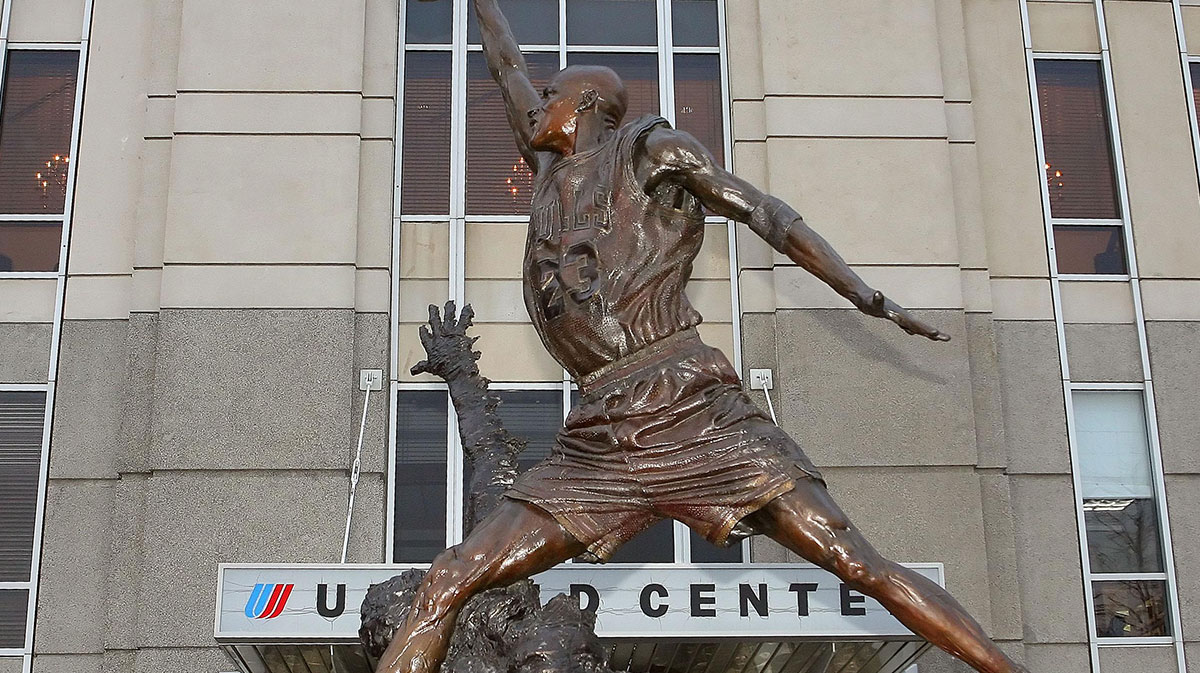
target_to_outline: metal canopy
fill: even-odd
[[[611,669],[633,673],[896,673],[910,667],[930,646],[922,641],[753,641],[729,639],[702,643],[664,640],[608,641]],[[225,646],[245,673],[372,673],[374,664],[358,645],[326,645],[249,644]]]

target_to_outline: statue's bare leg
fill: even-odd
[[[837,575],[852,588],[877,600],[912,631],[942,649],[961,659],[982,673],[1027,673],[1026,669],[1008,658],[986,635],[981,627],[946,591],[930,580],[881,556],[852,524],[821,483],[814,480],[800,480],[795,490],[776,499],[747,519],[756,531],[767,535],[806,559]]]
[[[471,532],[464,542],[441,553],[435,560],[418,590],[403,629],[397,633],[378,663],[377,673],[436,673],[446,654],[458,611],[469,598],[483,590],[508,584],[548,569],[583,552],[585,547],[568,534],[553,517],[531,505],[504,499],[494,512]]]

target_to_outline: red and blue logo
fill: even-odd
[[[244,613],[249,619],[271,619],[279,616],[284,609],[295,584],[273,584],[257,583],[254,588],[245,606]]]

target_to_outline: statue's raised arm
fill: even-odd
[[[540,96],[530,81],[526,62],[512,33],[508,21],[501,11],[496,0],[472,0],[480,28],[483,48],[490,73],[499,85],[505,102],[507,118],[512,129],[520,152],[531,170],[538,172],[538,155],[530,146],[532,131],[530,112],[540,105]]]

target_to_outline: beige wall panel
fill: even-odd
[[[399,274],[402,279],[417,278],[448,278],[449,256],[449,225],[445,223],[401,223],[400,238],[400,261]]]
[[[465,230],[465,272],[467,278],[486,279],[520,279],[522,275],[522,267],[528,226],[525,222],[515,223],[466,223]]]
[[[728,280],[695,280],[687,285],[686,294],[694,308],[699,311],[706,321],[723,322],[730,322],[732,318],[731,287]]]
[[[990,281],[994,314],[995,320],[1054,320],[1054,308],[1049,280],[1010,278],[994,278]]]
[[[951,309],[962,308],[964,303],[958,268],[952,267],[895,266],[854,267],[867,284],[878,289],[902,306],[912,309]],[[853,305],[807,271],[797,266],[781,266],[775,268],[776,305],[780,308],[819,308],[854,309]]]
[[[1185,473],[1200,474],[1200,451],[1196,451],[1197,439],[1200,435],[1200,397],[1197,393],[1200,383],[1200,322],[1148,322],[1146,327],[1150,358],[1154,376],[1155,398],[1164,472],[1171,474]]]
[[[732,132],[734,141],[754,141],[765,140],[767,136],[766,103],[761,100],[749,100],[745,101],[734,101],[732,105]]]
[[[729,51],[729,73],[731,96],[735,99],[761,98],[763,94],[763,56],[759,7],[762,0],[727,0],[726,5],[726,28]]]
[[[1184,90],[1173,14],[1170,4],[1108,0],[1105,5],[1112,55],[1113,81],[1120,118],[1122,141],[1139,272],[1142,277],[1200,277],[1200,202],[1190,124],[1186,110],[1189,93]]]
[[[178,88],[178,70],[182,23],[182,15],[184,0],[159,0],[151,4],[154,28],[148,46],[151,79],[149,93],[158,94],[174,93]]]
[[[1026,644],[1086,642],[1086,614],[1072,481],[1071,476],[1065,475],[1015,476],[1011,477],[1019,574]]]
[[[1150,280],[1141,282],[1144,312],[1146,320],[1174,320],[1193,321],[1200,320],[1200,301],[1196,301],[1200,294],[1200,281],[1186,280]]]
[[[480,337],[477,348],[482,354],[479,364],[482,375],[496,381],[562,381],[562,367],[550,357],[532,325],[527,323],[491,324],[483,323],[473,328],[475,335]]]
[[[1081,3],[1056,1],[1052,2],[1035,2],[1028,2],[1028,11],[1033,48],[1037,51],[1050,52],[1075,52],[1100,53],[1099,37],[1094,6],[1091,2]]]
[[[143,169],[139,161],[142,144],[148,64],[145,59],[145,43],[149,38],[150,4],[136,0],[119,0],[103,3],[103,10],[95,13],[92,27],[82,130],[79,150],[69,267],[72,273],[129,273],[134,255],[135,224]]]
[[[12,42],[80,42],[82,37],[85,5],[84,0],[12,0],[11,19],[8,38]]]
[[[180,136],[174,141],[165,253],[166,262],[307,262],[354,263],[356,249],[359,152],[359,140],[353,137],[253,136]]]
[[[1133,382],[1143,380],[1138,334],[1133,324],[1069,324],[1065,326],[1067,354],[1070,367],[1071,380],[1077,382]]]
[[[770,140],[768,162],[775,194],[787,201],[850,262],[891,264],[952,263],[958,262],[953,201],[945,196],[953,190],[948,150],[945,142],[926,140],[806,139],[776,139]]]
[[[360,134],[364,139],[383,140],[392,140],[395,132],[396,112],[394,100],[390,98],[363,98],[361,106]]]
[[[935,9],[932,0],[895,0],[883,4],[869,0],[799,3],[789,0],[760,0],[763,55],[763,65],[765,89],[768,94],[841,94],[942,95],[941,70]]]
[[[731,323],[725,322],[710,322],[706,321],[697,328],[703,342],[718,349],[733,363],[736,351],[733,327]]]
[[[995,329],[1005,436],[1009,454],[1009,473],[1071,473],[1056,327],[1052,320],[1040,321],[996,321]]]
[[[843,310],[788,311],[777,312],[778,366],[774,381],[780,422],[820,466],[975,465],[977,456],[963,314],[958,311],[921,311],[917,316],[938,326],[954,338],[947,344],[908,335],[890,322]]]
[[[963,306],[968,312],[979,313],[991,313],[993,309],[990,278],[986,270],[962,270],[960,274],[963,297]]]
[[[149,269],[135,269],[132,275],[130,307],[130,312],[157,312],[161,306],[161,297],[163,272],[161,268],[151,268]]]
[[[394,96],[396,85],[396,67],[398,32],[399,0],[366,0],[363,75],[362,92],[368,96]]]
[[[115,275],[113,276],[70,276],[68,280],[64,315],[64,319],[88,320],[111,319],[127,319],[131,308],[132,294],[132,275]]]
[[[1186,41],[1190,55],[1200,55],[1200,6],[1184,6],[1182,9],[1182,16]],[[1187,1],[1181,4],[1188,5]]]
[[[355,271],[353,266],[265,266],[251,265],[229,266],[202,266],[170,265],[164,269],[161,302],[163,308],[350,308],[354,306]]]
[[[948,146],[953,184],[953,192],[957,226],[956,232],[961,267],[985,270],[988,266],[987,235],[983,210],[977,147],[974,143],[955,143]]]
[[[971,0],[964,3],[968,51],[975,96],[973,104],[983,212],[985,217],[988,264],[995,276],[1046,276],[1048,271],[1039,179],[1032,124],[1030,100],[1024,53],[1019,3]]]
[[[1176,652],[1173,646],[1158,647],[1105,647],[1099,649],[1100,672],[1138,671],[1152,671],[1156,673],[1175,673],[1178,669]]]
[[[739,283],[740,306],[743,314],[752,313],[773,313],[776,308],[776,300],[775,275],[772,270],[746,270],[740,274]]]
[[[411,322],[418,323],[425,322],[428,318],[428,306],[432,304],[439,307],[443,307],[449,296],[447,280],[428,280],[404,279],[399,282],[399,311],[396,319],[400,322]]]
[[[983,521],[980,514],[980,495],[978,477],[968,468],[931,468],[918,471],[892,468],[859,468],[849,467],[824,470],[831,493],[870,542],[887,558],[904,563],[937,561],[945,564],[946,588],[990,633],[991,629],[987,558],[978,551],[984,548]]]
[[[390,141],[364,140],[360,146],[360,158],[358,204],[358,228],[356,238],[357,251],[356,256],[358,267],[390,268],[392,248],[392,188],[393,146]]]
[[[401,322],[396,325],[396,330],[398,345],[398,369],[396,373],[396,379],[403,382],[442,382],[441,378],[428,374],[412,375],[410,371],[411,367],[425,358],[426,354],[424,349],[420,342],[419,335],[420,326],[425,323],[407,323]]]
[[[699,254],[693,263],[692,279],[719,279],[727,281],[730,277],[729,243],[728,228],[725,223],[719,224],[709,224],[705,226],[705,238]]]
[[[236,0],[185,0],[182,17],[178,85],[181,90],[258,91],[360,91],[362,86],[364,33],[364,0],[337,0],[330,2],[299,5],[292,0],[261,0],[255,3]]]
[[[140,183],[141,187],[134,230],[133,261],[135,267],[161,267],[163,262],[166,218],[169,190],[169,180],[172,150],[172,140],[143,140],[140,159],[142,170]]]
[[[174,119],[174,132],[181,133],[231,134],[356,134],[360,131],[363,101],[359,94],[307,93],[228,93],[182,92],[176,99]]]
[[[1130,283],[1120,282],[1060,281],[1060,290],[1063,321],[1067,323],[1133,323],[1135,316]]]
[[[770,176],[767,163],[768,148],[766,142],[746,141],[734,142],[733,172],[762,190],[769,191],[770,183]]]
[[[362,313],[387,313],[390,309],[390,296],[391,292],[390,275],[386,269],[358,269],[355,273],[355,311]]]
[[[971,99],[971,88],[965,40],[962,0],[935,0],[936,14],[944,93],[946,100],[966,101]]]
[[[465,281],[465,300],[472,305],[476,313],[476,319],[481,322],[498,323],[526,323],[530,320],[524,304],[522,282],[518,280],[484,280],[480,281]]]
[[[764,103],[766,135],[794,137],[946,138],[948,134],[945,105],[940,99],[928,98],[864,97],[782,97],[768,96]]]
[[[8,279],[0,278],[0,322],[24,323],[33,322],[52,322],[54,318],[57,281],[53,279]]]

